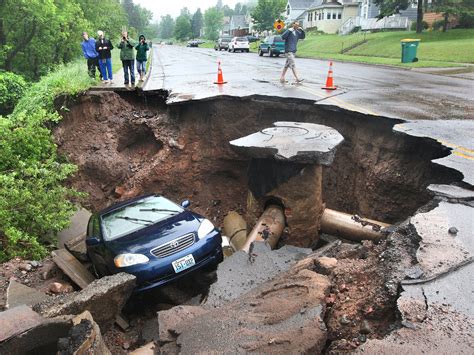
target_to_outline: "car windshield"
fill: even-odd
[[[229,42],[233,39],[231,38],[223,38],[222,37],[221,42]]]
[[[235,40],[238,41],[244,41],[244,42],[248,41],[247,38],[241,37],[239,37]]]
[[[282,38],[280,37],[282,36],[275,36],[274,38],[274,42],[284,42]]]
[[[182,212],[183,208],[169,200],[161,196],[150,196],[135,202],[120,209],[113,211],[101,217],[103,236],[105,241],[111,241],[132,233],[165,219],[175,214]]]

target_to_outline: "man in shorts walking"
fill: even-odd
[[[285,77],[288,68],[291,68],[296,81],[296,83],[301,83],[303,80],[299,78],[296,71],[295,62],[295,54],[297,50],[297,46],[298,40],[305,38],[305,33],[300,26],[299,22],[295,21],[290,28],[285,31],[281,37],[285,42],[285,52],[286,60],[284,68],[281,75],[280,82],[285,83],[286,82]]]

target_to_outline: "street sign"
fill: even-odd
[[[285,23],[281,20],[280,19],[276,21],[275,20],[274,27],[279,33],[285,26]]]

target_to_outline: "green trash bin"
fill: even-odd
[[[408,63],[417,62],[418,58],[416,57],[418,45],[419,45],[420,39],[402,39],[401,42],[402,51],[401,58],[401,62],[404,63]]]

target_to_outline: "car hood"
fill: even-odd
[[[179,237],[193,232],[196,234],[202,220],[199,216],[189,211],[185,211],[177,215],[171,217],[151,226],[145,228],[132,234],[110,241],[104,242],[108,249],[116,255],[124,253],[134,253],[150,255],[150,250],[154,248]]]

